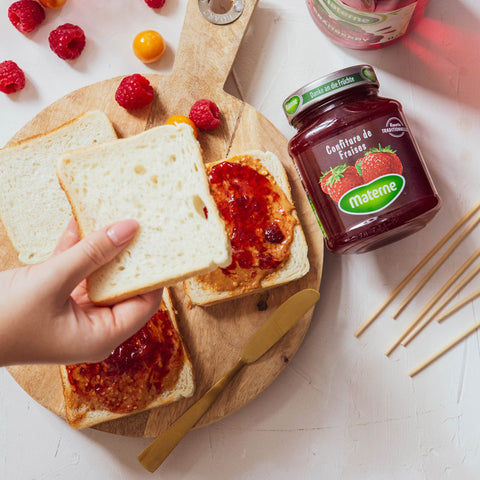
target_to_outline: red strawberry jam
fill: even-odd
[[[176,382],[183,359],[183,351],[178,337],[165,310],[159,310],[149,321],[146,325],[112,352],[108,358],[101,362],[70,365],[66,367],[70,384],[81,402],[88,403],[90,409],[106,409],[112,412],[121,413],[128,413],[145,408],[151,401],[163,391]]]
[[[243,289],[245,291],[258,287],[263,279],[285,263],[289,255],[296,220],[292,215],[293,206],[268,171],[264,168],[259,160],[249,155],[241,155],[213,165],[206,165],[212,193],[220,213],[225,223],[232,247],[232,261],[229,266],[199,277],[201,281],[221,290]]]
[[[329,249],[341,253],[358,253],[371,250],[411,234],[425,226],[440,209],[440,201],[417,145],[411,134],[399,102],[378,96],[379,83],[372,67],[368,65],[358,65],[335,72],[306,85],[286,99],[283,105],[288,119],[298,132],[289,143],[289,151],[317,217]]]

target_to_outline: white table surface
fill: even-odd
[[[476,333],[415,378],[408,377],[408,371],[479,318],[480,301],[470,303],[442,325],[432,324],[407,348],[401,347],[388,359],[383,352],[432,295],[478,245],[479,233],[474,231],[397,321],[391,318],[395,303],[358,340],[352,334],[430,248],[479,199],[480,103],[480,3],[476,0],[433,0],[418,28],[402,41],[381,51],[363,52],[339,48],[328,41],[315,27],[302,0],[260,0],[227,84],[227,89],[258,109],[289,139],[294,133],[282,114],[281,101],[298,87],[322,75],[353,64],[367,62],[374,65],[381,83],[381,94],[401,101],[443,201],[442,211],[424,230],[395,244],[364,255],[342,256],[326,253],[321,298],[306,337],[295,357],[269,388],[240,411],[211,426],[191,432],[154,475],[143,470],[135,457],[151,440],[117,436],[90,429],[78,432],[31,399],[4,370],[0,368],[0,480],[100,479],[265,479],[467,480],[480,478],[480,344]],[[111,77],[131,73],[170,72],[184,15],[185,0],[169,0],[159,13],[152,12],[141,0],[117,1],[69,0],[63,10],[47,12],[47,19],[34,34],[23,36],[9,23],[6,12],[9,1],[4,0],[0,12],[0,60],[13,59],[25,70],[28,85],[22,92],[8,96],[0,93],[0,146],[4,145],[23,125],[50,103],[75,89]],[[49,49],[46,39],[50,30],[67,21],[83,26],[89,43],[79,60],[69,63],[59,60]],[[135,59],[130,47],[134,34],[149,27],[162,32],[169,46],[165,58],[151,67]],[[465,289],[464,295],[478,288],[478,279]]]

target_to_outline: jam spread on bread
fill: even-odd
[[[247,155],[242,155],[206,167],[213,196],[221,215],[224,219],[232,247],[232,262],[227,268],[220,268],[199,278],[203,283],[207,283],[213,289],[224,290],[243,289],[247,291],[258,287],[263,279],[284,264],[288,258],[297,220],[292,214],[293,206],[269,172],[264,168],[259,160]]]
[[[85,363],[67,366],[68,378],[73,389],[82,403],[88,403],[90,410],[107,410],[117,413],[127,413],[144,408],[157,396],[176,383],[183,364],[184,353],[178,336],[165,310],[159,310],[147,323],[144,327],[114,350],[106,360],[96,363]]]

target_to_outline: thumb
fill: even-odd
[[[133,238],[139,229],[139,224],[134,218],[117,222],[94,232],[88,235],[69,249],[59,254],[52,257],[49,261],[51,271],[57,273],[57,281],[60,285],[59,288],[69,295],[79,283],[99,268],[112,260],[122,251]]]

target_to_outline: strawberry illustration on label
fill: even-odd
[[[353,188],[363,184],[362,179],[358,173],[357,169],[353,166],[339,165],[332,168],[323,175],[320,179],[321,188],[326,193],[337,203],[343,195]]]
[[[328,195],[329,193],[329,187],[328,182],[332,174],[332,169],[331,169],[325,173],[320,179],[320,184],[322,191]]]
[[[379,144],[378,148],[372,148],[364,153],[366,154],[357,161],[355,165],[360,175],[362,176],[364,183],[368,183],[377,178],[384,175],[393,174],[401,175],[403,170],[402,164],[399,158],[396,154],[396,151],[392,149],[390,145],[382,148],[380,144]]]

